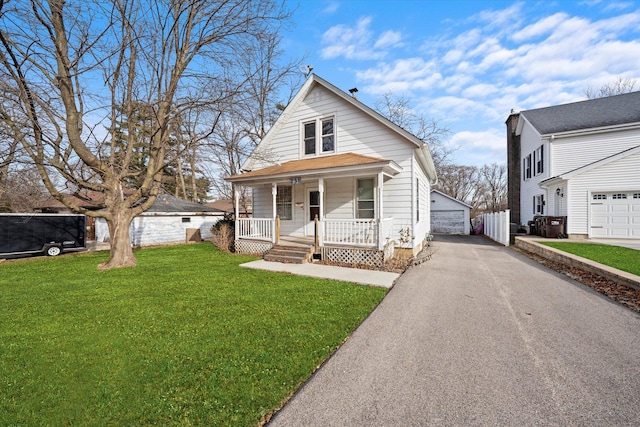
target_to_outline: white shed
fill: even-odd
[[[171,244],[185,243],[187,239],[187,229],[199,229],[202,239],[206,240],[212,238],[211,227],[224,217],[224,212],[213,208],[176,198],[169,195],[159,195],[155,203],[151,208],[134,219],[131,225],[130,232],[132,245],[138,247]],[[102,218],[96,218],[96,242],[103,242],[109,241],[109,233],[106,221]]]
[[[471,206],[444,193],[437,190],[431,190],[431,221],[432,233],[455,234],[470,234],[470,214]]]

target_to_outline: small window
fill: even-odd
[[[305,123],[304,126],[304,151],[305,155],[315,154],[316,152],[315,147],[316,149],[316,126],[315,122]]]
[[[542,145],[535,151],[534,155],[535,171],[535,175],[542,174],[544,171],[544,155],[543,157],[544,152],[543,145]]]
[[[531,178],[532,157],[530,153],[529,155],[524,158],[523,161],[523,180],[526,180]]]
[[[276,203],[276,212],[281,220],[292,220],[292,186],[277,186]]]
[[[596,200],[605,200],[607,199],[607,195],[605,194],[593,194],[593,199]]]
[[[545,207],[544,195],[536,195],[538,196],[533,196],[533,210],[534,214],[544,215],[544,205]]]
[[[617,200],[627,199],[627,194],[625,193],[617,193],[612,195],[612,199]]]
[[[189,217],[182,217],[182,223],[189,223],[191,222],[191,218]]]
[[[334,122],[333,118],[329,118],[331,119],[326,119],[322,120],[322,152],[330,152],[334,151]]]
[[[640,199],[640,193],[634,193],[633,196],[634,199]]]
[[[375,218],[374,179],[357,179],[357,218]]]

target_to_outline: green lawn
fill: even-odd
[[[616,246],[589,243],[557,242],[539,242],[548,246],[585,258],[598,262],[602,264],[640,276],[640,251],[628,248]]]
[[[138,267],[98,272],[97,265],[107,257],[106,253],[90,253],[0,263],[0,425],[80,425],[84,426],[129,425],[256,425],[264,415],[283,401],[361,322],[387,293],[383,289],[241,268],[237,265],[255,258],[224,254],[208,243],[136,251]]]

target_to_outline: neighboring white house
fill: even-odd
[[[316,75],[312,74],[243,166],[245,172],[228,178],[234,185],[250,187],[253,193],[253,218],[236,218],[236,250],[242,252],[266,252],[278,239],[294,238],[312,243],[315,235],[317,215],[318,242],[324,258],[346,262],[362,258],[366,251],[389,256],[400,248],[411,255],[419,252],[430,233],[430,189],[437,176],[427,144],[349,95]],[[275,226],[277,215],[280,221],[279,237]]]
[[[454,234],[470,234],[470,214],[471,206],[440,191],[436,190],[431,190],[431,225],[433,233]]]
[[[569,237],[580,238],[591,237],[640,238],[640,91],[632,93],[525,111],[510,116],[508,122],[515,124],[511,145],[519,143],[521,161],[519,167],[510,163],[509,178],[515,182],[519,179],[519,212],[520,224],[527,224],[535,215],[567,217],[566,231]]]
[[[187,229],[198,229],[202,239],[206,240],[212,237],[211,227],[224,218],[225,212],[167,195],[159,195],[152,207],[134,219],[130,228],[130,234],[133,246],[139,247],[183,243],[187,241]],[[96,242],[105,242],[109,240],[109,231],[106,221],[102,218],[96,218]]]

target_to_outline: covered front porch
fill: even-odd
[[[236,252],[264,254],[276,245],[287,244],[305,245],[312,247],[316,258],[346,264],[380,265],[394,254],[394,218],[384,214],[384,185],[400,171],[400,167],[392,161],[354,154],[347,154],[306,160],[294,161],[229,178],[235,185],[236,200],[240,199],[241,186],[250,187],[253,195],[254,218],[236,218],[235,227]]]

